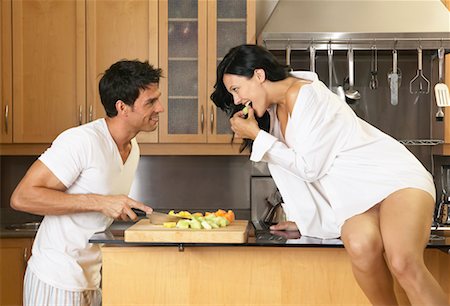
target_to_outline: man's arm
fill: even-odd
[[[62,182],[49,170],[46,165],[38,159],[29,169],[14,191],[11,197],[11,207],[17,210],[39,215],[59,215],[83,212],[99,212],[111,218],[126,220],[130,219],[134,220],[138,217],[130,208],[137,208],[149,213],[153,212],[151,208],[140,202],[134,200],[124,195],[117,195],[109,196],[94,194],[69,194],[65,193],[66,188]]]

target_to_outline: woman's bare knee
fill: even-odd
[[[374,267],[374,262],[380,260],[380,257],[383,257],[383,246],[381,238],[377,235],[369,235],[357,233],[348,233],[345,237],[341,237],[344,242],[345,249],[349,255],[353,265],[357,268],[362,271],[370,271],[370,269]]]
[[[415,277],[424,266],[423,258],[418,254],[411,252],[400,250],[389,250],[389,248],[386,252],[386,257],[391,271],[400,282],[403,279],[411,279]]]

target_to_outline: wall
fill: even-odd
[[[250,183],[251,163],[246,156],[143,156],[140,161],[130,195],[134,199],[141,201],[156,209],[163,210],[176,209],[202,210],[233,209],[239,218],[248,218],[250,214]],[[9,206],[9,199],[14,189],[27,170],[36,159],[36,156],[1,156],[0,161],[0,224],[4,225],[41,219],[41,217],[14,211]]]

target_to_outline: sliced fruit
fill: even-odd
[[[201,222],[195,219],[193,219],[189,221],[190,223],[190,227],[193,229],[201,229],[202,227]]]
[[[179,220],[176,225],[176,228],[185,229],[189,228],[190,224],[190,220],[186,220],[182,219],[184,220]]]
[[[224,217],[232,223],[235,219],[235,215],[233,211],[232,210],[228,210]]]
[[[163,227],[168,228],[175,228],[177,224],[176,222],[164,222],[163,225]]]
[[[212,229],[212,226],[205,220],[206,221],[202,221],[201,224],[202,225],[204,229],[208,229],[208,230]]]
[[[245,106],[242,110],[243,114],[246,115],[248,114],[248,106]]]

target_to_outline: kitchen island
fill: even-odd
[[[227,243],[129,243],[124,241],[124,229],[116,228],[92,236],[91,243],[102,243],[103,269],[103,305],[371,305],[354,280],[349,259],[339,239],[324,240],[298,236],[288,237],[262,232],[250,234],[247,242],[239,244]],[[450,238],[447,231],[436,231],[425,252],[425,260],[429,269],[450,297]],[[409,305],[404,291],[396,283],[396,292],[401,305]]]

